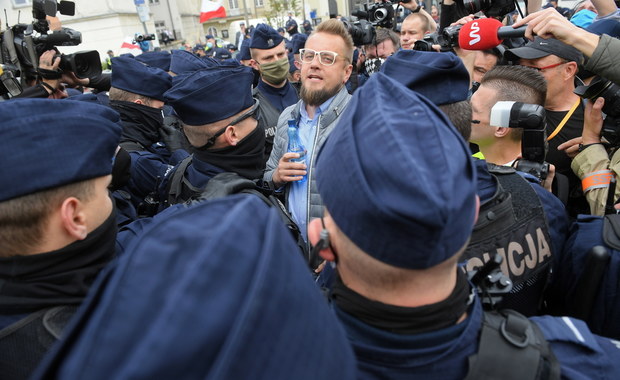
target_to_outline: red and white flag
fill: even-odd
[[[133,38],[129,36],[124,39],[124,40],[121,46],[121,50],[124,49],[128,49],[121,52],[122,53],[126,53],[128,52],[134,54],[132,55],[137,55],[141,53],[142,53],[140,46],[134,43],[133,42]]]
[[[226,11],[224,7],[218,2],[220,1],[215,1],[203,0],[202,3],[200,17],[200,23],[203,23],[209,20],[209,19],[221,17],[222,18],[226,17]]]

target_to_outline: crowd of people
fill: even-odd
[[[464,12],[461,4],[448,0],[428,11],[414,0],[403,4],[408,13],[395,29],[377,28],[372,43],[357,47],[345,23],[335,18],[300,28],[291,16],[281,31],[262,23],[246,33],[245,24],[231,49],[218,47],[212,35],[202,51],[181,49],[107,58],[111,72],[83,79],[62,68],[54,49],[41,53],[36,71],[20,95],[0,101],[0,145],[4,153],[0,199],[0,379],[14,379],[280,378],[285,379],[616,379],[620,370],[620,190],[616,187],[620,92],[620,11],[612,0],[592,0],[570,15],[551,3],[543,9],[532,0],[524,17],[503,16],[510,28],[524,27],[524,35],[482,52],[435,45],[436,51],[418,51],[415,43],[448,26],[468,25],[484,15]],[[291,150],[292,135],[303,148]]]

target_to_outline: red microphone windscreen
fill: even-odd
[[[502,40],[498,38],[498,29],[504,25],[499,21],[492,18],[484,18],[471,21],[464,25],[460,30],[458,40],[460,48],[467,50],[483,50],[490,49],[500,44]]]

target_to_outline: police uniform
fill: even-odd
[[[198,196],[212,177],[223,172],[233,172],[249,179],[261,178],[264,167],[264,130],[259,126],[235,146],[218,149],[209,149],[205,147],[190,147],[192,155],[185,158],[175,166],[163,164],[151,155],[145,154],[136,159],[132,164],[132,190],[136,195],[144,198],[151,192],[155,192],[161,209],[173,204],[186,202]],[[209,70],[199,70],[185,76],[168,91],[164,95],[167,103],[172,106],[183,123],[190,126],[200,126],[228,118],[255,105],[251,90],[252,72],[250,68],[237,65],[216,67]],[[222,94],[228,94],[223,99]]]
[[[341,232],[366,255],[393,267],[423,271],[443,263],[459,252],[469,239],[476,218],[477,172],[467,145],[440,110],[429,101],[379,72],[354,94],[349,106],[318,155],[316,167],[318,189],[331,219]],[[501,348],[491,353],[493,363],[477,362],[491,343],[484,335],[495,314],[481,311],[480,301],[462,271],[455,266],[456,284],[451,294],[439,302],[416,307],[389,305],[364,297],[337,278],[329,296],[356,352],[361,379],[391,378],[509,378],[512,372],[539,368],[542,362],[548,365],[542,372],[564,378],[615,378],[620,376],[620,343],[593,335],[583,322],[569,318],[537,317],[529,320],[522,316],[515,317],[528,327],[526,345],[541,338],[536,361],[517,354],[507,356]],[[514,312],[506,312],[501,326],[512,326]],[[489,366],[499,367],[500,375],[484,371]],[[331,249],[344,262],[345,254]],[[497,332],[504,328],[498,325],[493,331]],[[348,269],[347,276],[356,276]]]
[[[299,99],[297,92],[293,86],[288,81],[285,76],[283,86],[278,88],[272,86],[263,80],[259,80],[258,84],[254,90],[254,95],[260,102],[260,117],[265,127],[266,137],[266,144],[265,151],[267,160],[271,152],[278,122],[279,116],[284,109],[296,103]],[[276,30],[266,24],[258,24],[252,37],[249,48],[263,50],[271,49],[281,44],[284,39]],[[290,67],[287,60],[287,66],[286,73]]]
[[[555,196],[539,186],[534,177],[520,173],[529,179],[523,179],[513,168],[495,167],[491,174],[485,161],[477,160],[475,164],[477,175],[477,183],[481,206],[480,215],[469,245],[463,256],[467,261],[467,270],[472,270],[480,267],[497,253],[503,257],[502,270],[514,283],[513,291],[503,299],[503,305],[529,316],[538,314],[543,294],[553,262],[553,255],[561,252],[568,231],[568,222],[564,206]],[[402,50],[393,55],[380,69],[385,74],[426,97],[437,105],[450,104],[468,100],[469,92],[469,75],[461,60],[453,54]],[[451,91],[437,91],[437,88],[449,88]]]
[[[109,216],[83,239],[53,251],[22,256],[0,257],[0,361],[1,379],[25,379],[34,369],[45,353],[58,338],[82,301],[99,272],[115,255],[116,219],[113,211]],[[26,99],[3,103],[0,124],[0,144],[5,155],[0,175],[11,184],[0,188],[0,202],[5,203],[25,196],[112,174],[112,163],[121,133],[117,113],[104,106],[66,100]],[[43,228],[49,227],[45,221]]]
[[[355,357],[343,331],[313,282],[303,261],[290,252],[296,248],[278,214],[253,195],[237,195],[175,210],[155,217],[152,223],[128,249],[113,270],[108,271],[90,298],[74,327],[33,378],[38,379],[74,378],[103,379],[137,378],[290,379],[356,379]],[[274,278],[288,286],[274,286]]]

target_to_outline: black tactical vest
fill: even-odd
[[[468,271],[481,266],[497,253],[504,258],[501,266],[502,272],[513,281],[513,290],[503,298],[501,307],[516,310],[527,316],[537,315],[552,263],[551,242],[543,207],[538,196],[528,181],[515,172],[513,168],[489,164],[489,171],[498,181],[497,191],[493,198],[481,205],[479,217],[472,234],[471,240],[464,254],[467,263],[466,267]]]

